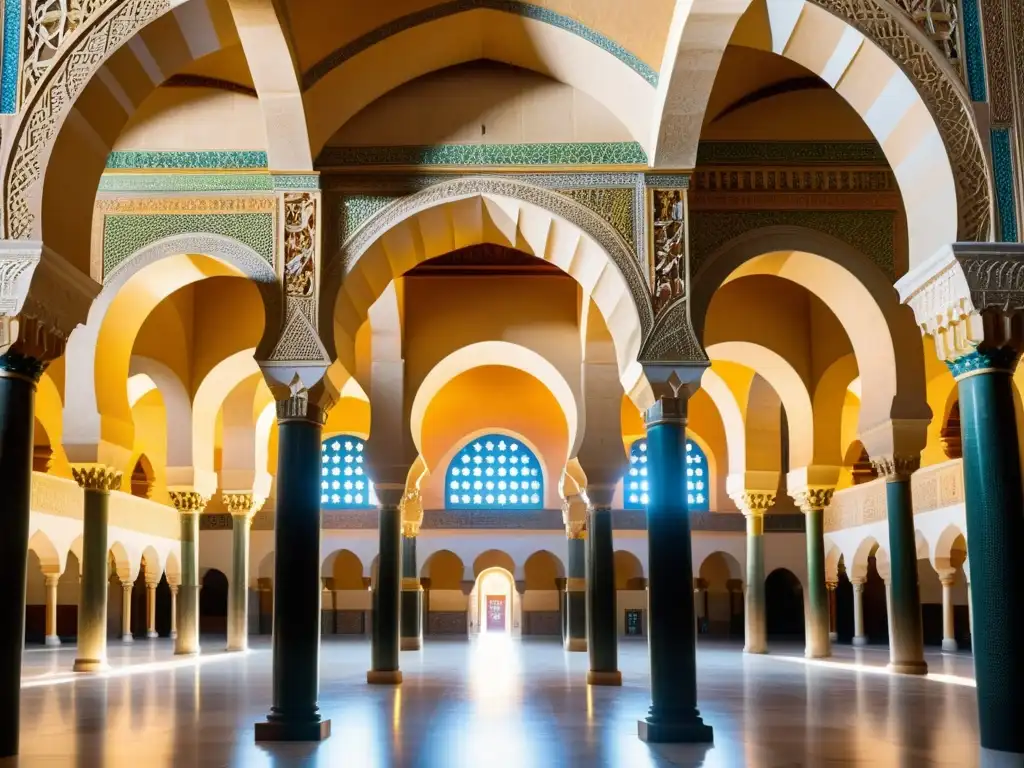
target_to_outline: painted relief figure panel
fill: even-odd
[[[655,313],[659,312],[685,293],[685,220],[683,194],[683,190],[655,190],[653,198],[654,215],[653,230],[654,260],[654,303]]]

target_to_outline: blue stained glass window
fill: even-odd
[[[447,509],[511,509],[515,510],[542,509],[544,501],[543,477],[539,460],[531,450],[519,440],[498,434],[491,434],[471,441],[454,456],[446,472],[445,495]]]
[[[710,476],[706,456],[699,446],[691,440],[686,440],[686,481],[688,510],[692,512],[709,512],[709,498]],[[642,438],[634,442],[630,451],[630,465],[624,480],[624,509],[645,509],[648,502],[648,469],[647,440]]]
[[[378,503],[370,479],[366,473],[364,451],[365,444],[362,439],[349,435],[337,435],[323,441],[321,460],[321,509],[356,509],[375,508]]]

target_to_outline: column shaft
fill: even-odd
[[[46,600],[46,625],[45,644],[48,646],[57,646],[61,645],[58,632],[57,623],[58,590],[59,578],[59,574],[45,574]]]
[[[809,658],[820,658],[830,656],[828,595],[826,586],[823,529],[824,510],[820,508],[805,509],[808,577],[807,611],[805,625],[806,641],[805,656]]]
[[[170,637],[175,640],[177,636],[177,606],[178,584],[170,585],[171,603],[171,618]]]
[[[321,604],[320,541],[321,534],[320,479],[322,421],[318,419],[281,416],[282,406],[293,407],[294,401],[278,402],[279,449],[278,454],[272,649],[273,659],[273,702],[266,722],[256,723],[256,741],[316,741],[330,735],[330,721],[321,719],[318,703]]]
[[[746,519],[746,529],[747,561],[745,599],[745,641],[744,652],[754,654],[767,653],[764,557],[764,523],[763,514],[747,514]]]
[[[927,665],[924,660],[923,636],[917,568],[916,539],[913,518],[910,476],[897,475],[886,482],[887,511],[890,549],[890,571],[891,605],[890,669],[897,672],[912,674],[927,674]]]
[[[984,749],[1013,753],[1024,753],[1024,728],[1020,727],[1018,701],[1024,682],[1024,570],[1019,562],[1024,536],[1024,492],[1022,488],[1018,431],[1016,426],[1012,377],[1008,371],[979,372],[958,379],[968,534],[970,550],[973,631],[972,638],[977,685],[981,744]]]
[[[416,553],[416,536],[402,535],[402,581],[400,626],[401,630],[401,650],[419,650],[422,646],[423,589],[417,576],[419,572]]]
[[[953,578],[943,578],[941,582],[942,586],[943,634],[942,645],[942,650],[952,652],[958,651],[958,647],[955,635],[955,630],[954,609],[952,595],[952,589],[954,582]]]
[[[158,638],[158,633],[156,629],[156,597],[157,583],[146,581],[146,606],[147,618],[146,622],[147,628],[147,638]]]
[[[649,496],[647,515],[649,562],[649,643],[652,701],[648,717],[639,723],[639,738],[649,742],[712,742],[712,729],[702,721],[697,708],[696,672],[696,644],[691,535],[686,499],[685,472],[685,402],[673,399],[661,399],[647,413]]]
[[[199,513],[190,511],[180,513],[181,546],[181,581],[177,603],[177,635],[175,645],[175,653],[181,655],[197,654],[200,650],[199,635],[199,607],[198,552]]]
[[[133,642],[132,626],[131,619],[132,597],[132,588],[133,586],[131,582],[122,582],[122,642]]]
[[[232,577],[229,583],[228,606],[227,651],[245,651],[248,646],[248,596],[249,574],[249,554],[251,519],[248,514],[237,514],[232,516],[233,545],[232,554]]]
[[[3,518],[3,533],[0,537],[0,582],[5,586],[0,591],[0,758],[18,753],[21,669],[24,638],[33,443],[35,383],[32,376],[8,371],[6,357],[0,360],[4,375],[0,376],[0,480],[3,484],[2,510]]]
[[[837,582],[830,581],[826,583],[828,598],[829,620],[829,636],[830,642],[835,642],[838,638],[836,622],[836,594]]]
[[[586,573],[587,543],[582,533],[577,537],[567,538],[567,553],[568,569],[566,586],[567,634],[566,650],[573,652],[586,652],[588,648],[587,628]]]
[[[108,542],[109,491],[86,488],[84,492],[84,510],[80,594],[78,617],[77,656],[74,665],[74,671],[94,671],[105,667],[107,659]]]
[[[371,651],[371,669],[367,674],[367,681],[372,684],[398,684],[402,679],[399,660],[400,646],[400,616],[402,572],[401,513],[398,506],[381,504],[379,512],[379,549],[377,579],[373,594],[373,605]]]
[[[607,508],[591,508],[588,512],[588,532],[586,541],[589,546],[586,574],[588,645],[590,668],[587,678],[588,684],[603,685],[621,685],[621,674],[617,667],[617,635],[616,596],[614,570],[614,552],[611,510]]]
[[[864,581],[855,581],[852,583],[853,589],[854,631],[854,636],[852,642],[854,646],[863,646],[867,644],[867,640],[864,630],[863,595],[865,585]]]

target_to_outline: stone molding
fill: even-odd
[[[122,479],[121,471],[102,464],[72,464],[72,474],[75,481],[84,490],[102,491],[107,492],[120,490]]]

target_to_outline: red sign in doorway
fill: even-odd
[[[504,632],[506,627],[505,621],[506,601],[506,596],[502,595],[498,596],[489,595],[487,598],[487,623],[486,627],[488,632],[495,631]]]

